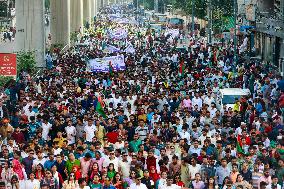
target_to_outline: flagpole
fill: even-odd
[[[233,0],[234,6],[233,5],[234,9],[234,67],[236,66],[238,57],[236,56],[238,56],[237,53],[237,0]]]
[[[192,31],[192,35],[193,34],[195,26],[194,19],[194,10],[195,0],[192,0],[192,8],[191,6],[192,10],[192,21],[191,19],[192,23],[192,27],[191,25],[192,29],[191,27]]]

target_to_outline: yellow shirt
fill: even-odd
[[[67,139],[62,137],[60,138],[56,138],[52,141],[54,142],[58,142],[59,147],[61,148],[63,144],[63,142]]]
[[[240,104],[239,103],[235,103],[233,107],[233,111],[238,111],[239,113],[240,109]]]
[[[102,141],[104,136],[105,136],[105,128],[104,127],[100,125],[98,128],[98,130],[96,132],[96,136],[99,141]]]
[[[143,120],[145,123],[147,121],[147,117],[146,114],[143,114],[138,116],[138,120]]]

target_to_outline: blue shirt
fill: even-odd
[[[256,111],[259,113],[263,112],[262,111],[262,107],[261,103],[257,103],[255,109],[256,107]]]
[[[41,126],[36,122],[34,123],[30,123],[28,124],[29,128],[29,136],[31,137],[35,135],[36,134],[36,130]]]
[[[222,184],[225,177],[229,177],[230,175],[230,171],[228,167],[225,167],[225,168],[221,166],[219,166],[216,170],[215,176],[216,174],[219,186],[221,184]]]
[[[55,160],[51,161],[52,160],[47,160],[44,164],[44,168],[50,170],[52,166],[55,162]]]
[[[149,122],[152,118],[154,114],[154,112],[151,112],[147,114],[147,121]]]

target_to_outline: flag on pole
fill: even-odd
[[[237,138],[237,142],[236,147],[237,153],[245,154],[244,149],[243,149],[241,140],[242,140],[240,135],[238,135]]]
[[[105,105],[100,95],[97,97],[98,101],[96,106],[96,110],[103,118],[107,118],[106,113],[105,115],[104,109]]]
[[[110,76],[113,76],[114,72],[113,74],[114,71],[111,61],[109,63],[109,72]]]
[[[245,154],[245,153],[240,142],[238,140],[236,146],[237,153],[244,154]]]
[[[184,76],[185,67],[184,62],[184,60],[181,60],[179,66],[179,74],[182,76]]]

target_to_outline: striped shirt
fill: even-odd
[[[264,175],[260,172],[253,172],[252,175],[252,182],[253,188],[256,188],[254,189],[258,188],[258,183],[261,176],[262,176]]]
[[[147,135],[149,132],[148,128],[144,126],[143,128],[139,126],[135,129],[135,133],[137,133],[138,134],[141,141],[143,142],[144,140],[147,136]]]
[[[0,157],[0,161],[2,169],[4,167],[4,163],[7,161],[12,162],[13,158],[12,157],[6,158],[5,159],[2,155],[2,157]]]

